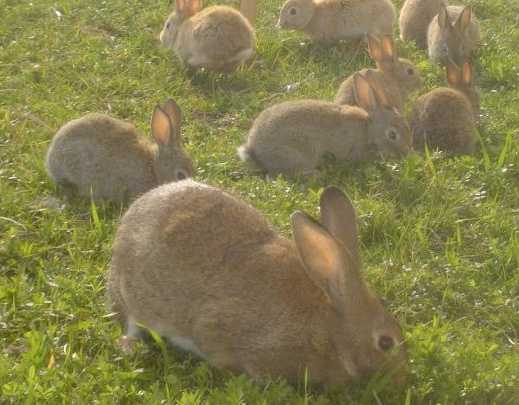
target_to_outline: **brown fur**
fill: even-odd
[[[141,136],[134,126],[126,122],[100,114],[89,114],[81,118],[70,121],[59,130],[53,139],[47,153],[46,164],[48,175],[59,185],[78,192],[81,197],[91,197],[96,200],[110,200],[116,202],[125,202],[133,199],[150,189],[165,182],[176,180],[178,176],[188,177],[192,175],[192,162],[182,147],[180,137],[180,123],[176,121],[175,129],[164,129],[164,133],[172,138],[169,144],[161,145],[147,141]],[[172,121],[163,112],[165,126]]]
[[[255,54],[255,39],[254,30],[251,24],[255,17],[255,0],[243,0],[242,7],[249,15],[245,16],[233,8],[225,6],[213,6],[200,10],[201,4],[193,5],[194,0],[183,0],[186,4],[192,6],[187,11],[181,7],[182,2],[177,2],[175,11],[168,18],[160,35],[160,40],[165,46],[173,48],[175,53],[181,61],[195,68],[203,67],[214,70],[227,71],[232,70]]]
[[[438,13],[443,5],[447,5],[445,0],[406,0],[401,10],[399,19],[400,33],[401,39],[406,42],[414,41],[419,49],[427,50],[427,33],[429,25],[433,19]]]
[[[133,204],[123,218],[114,243],[108,289],[115,311],[123,310],[122,317],[132,331],[134,323],[141,323],[168,338],[175,344],[195,352],[215,366],[249,374],[255,378],[284,377],[292,380],[303,376],[307,367],[311,381],[326,383],[344,383],[378,370],[396,371],[405,365],[406,355],[398,323],[386,313],[379,300],[362,281],[357,262],[349,254],[356,246],[345,245],[357,239],[354,210],[341,192],[335,189],[328,189],[322,196],[321,211],[327,213],[321,226],[302,213],[293,214],[293,224],[296,242],[280,237],[255,209],[223,191],[187,180],[166,185],[152,190]],[[392,352],[382,352],[378,342],[381,335],[390,336],[396,347]],[[339,240],[344,232],[350,236]],[[313,252],[310,258],[304,252]]]
[[[326,153],[332,154],[339,160],[364,160],[371,159],[380,154],[392,157],[404,155],[408,152],[411,145],[411,138],[407,124],[402,116],[388,104],[387,100],[377,101],[370,85],[365,78],[358,74],[355,76],[357,104],[363,107],[341,106],[334,103],[315,100],[305,100],[286,102],[271,107],[262,112],[254,122],[245,145],[239,148],[238,152],[243,161],[247,161],[253,158],[255,164],[271,174],[282,174],[291,175],[312,173],[317,167]],[[396,132],[396,139],[390,139],[387,135],[390,130]],[[375,84],[377,96],[385,93]]]
[[[278,25],[284,29],[293,29],[302,31],[314,40],[332,42],[344,39],[361,39],[368,33],[390,34],[396,17],[396,13],[393,4],[388,0],[287,0],[281,10]],[[293,15],[291,10],[295,8],[299,14]]]
[[[377,82],[384,90],[388,98],[391,105],[395,106],[398,110],[402,111],[407,100],[409,93],[421,87],[422,83],[420,72],[409,60],[398,57],[392,38],[387,36],[381,38],[377,36],[369,35],[368,40],[370,55],[377,65],[377,69],[363,69],[359,73],[366,75],[369,70]],[[355,105],[354,86],[353,74],[341,84],[335,98],[335,103],[349,105]]]

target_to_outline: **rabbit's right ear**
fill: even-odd
[[[162,107],[162,110],[167,114],[170,119],[171,124],[174,130],[174,140],[177,144],[181,144],[181,123],[182,115],[181,110],[177,103],[172,99],[168,99]]]
[[[373,70],[367,70],[365,77],[371,88],[379,107],[383,107],[387,108],[392,109],[393,107],[390,102],[384,89],[380,83],[378,78]]]
[[[372,59],[373,60],[378,63],[382,62],[384,58],[384,54],[383,52],[382,45],[378,37],[372,34],[368,34],[368,50],[369,54]]]
[[[393,39],[391,35],[384,35],[382,39],[382,46],[384,57],[384,59],[392,61],[396,61],[397,57]]]
[[[449,26],[450,26],[449,16],[448,15],[447,7],[444,3],[441,8],[439,12],[437,17],[439,26],[442,30]]]
[[[453,87],[458,87],[462,82],[462,74],[461,70],[454,62],[450,61],[447,64],[446,68],[447,76],[447,80],[450,86]]]
[[[353,78],[354,82],[354,96],[357,104],[362,108],[369,112],[375,110],[379,107],[372,90],[370,85],[364,76],[358,73],[355,73]]]
[[[331,234],[319,224],[303,212],[297,211],[291,217],[294,239],[300,257],[304,265],[306,271],[311,280],[326,294],[332,304],[338,308],[343,308],[345,299],[345,274],[344,269],[347,264],[344,261],[344,255],[342,247]]]
[[[463,63],[462,70],[462,79],[464,84],[468,86],[472,86],[473,82],[473,71],[470,62],[466,61]]]
[[[176,12],[181,15],[185,18],[190,17],[197,13],[197,12],[201,10],[202,6],[201,4],[201,0],[176,0]]]
[[[456,21],[455,26],[458,30],[459,32],[463,33],[469,26],[472,20],[472,12],[471,7],[468,6],[464,7],[457,20]]]
[[[154,110],[152,117],[151,124],[151,128],[152,134],[154,138],[159,145],[167,145],[171,142],[172,126],[171,121],[169,117],[165,111],[158,105],[157,105]]]

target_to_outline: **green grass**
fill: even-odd
[[[327,165],[319,177],[291,181],[281,178],[268,182],[247,172],[234,153],[254,118],[263,108],[286,99],[311,98],[332,99],[341,79],[370,62],[365,51],[344,45],[325,49],[310,44],[299,34],[273,30],[281,0],[261,2],[258,29],[258,56],[254,64],[230,76],[185,72],[168,51],[160,48],[156,38],[171,5],[158,1],[45,0],[29,1],[0,0],[0,399],[0,403],[26,403],[333,404],[344,403],[519,404],[519,53],[518,0],[470,0],[483,25],[484,41],[477,66],[484,116],[481,129],[482,150],[473,156],[450,159],[438,154],[425,157],[411,156],[399,162],[375,162],[356,165]],[[142,345],[133,356],[124,356],[115,343],[121,332],[105,305],[105,272],[110,259],[112,237],[124,208],[108,205],[91,206],[88,201],[76,201],[52,208],[48,197],[63,198],[46,176],[42,159],[51,138],[63,123],[93,110],[134,121],[147,134],[152,106],[172,95],[184,110],[185,145],[198,164],[196,179],[232,190],[263,212],[282,233],[289,234],[289,214],[298,208],[316,214],[319,194],[324,186],[335,183],[350,194],[358,211],[365,275],[401,321],[409,345],[412,376],[408,386],[398,390],[376,380],[345,388],[325,388],[275,381],[260,386],[244,376],[233,376],[161,344]],[[445,83],[441,71],[430,66],[424,54],[399,43],[402,54],[418,62],[429,88]],[[295,91],[286,93],[287,84],[299,83]]]

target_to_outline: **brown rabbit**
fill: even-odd
[[[252,57],[255,52],[255,40],[254,29],[250,23],[254,23],[256,10],[256,0],[242,0],[241,9],[247,15],[243,14],[231,7],[221,5],[208,7],[202,10],[202,0],[176,0],[176,9],[168,18],[160,35],[160,41],[167,47],[171,47],[182,62],[194,68],[204,67],[212,70],[227,71],[232,70]]]
[[[425,145],[430,149],[438,149],[453,154],[469,154],[475,151],[477,136],[475,108],[479,108],[479,97],[475,98],[477,93],[473,87],[472,70],[470,65],[467,61],[461,69],[452,63],[447,64],[447,76],[449,84],[452,88],[437,88],[417,99],[409,120],[413,136],[414,148],[422,151]],[[473,108],[471,101],[478,103]]]
[[[377,65],[377,69],[364,69],[359,72],[365,75],[367,71],[371,71],[374,78],[384,90],[391,105],[395,106],[398,110],[402,111],[409,93],[421,87],[422,83],[420,72],[409,60],[398,57],[393,40],[391,36],[383,36],[382,38],[372,35],[368,35],[368,46],[370,55]],[[355,105],[353,74],[341,84],[334,101],[339,104]]]
[[[427,33],[429,25],[435,16],[438,14],[442,7],[448,6],[445,0],[406,0],[401,10],[399,19],[400,33],[401,39],[406,42],[414,41],[419,49],[427,49]]]
[[[121,202],[133,199],[154,187],[167,182],[184,179],[192,175],[192,161],[182,147],[180,122],[181,114],[179,107],[173,100],[168,100],[163,107],[156,106],[151,121],[151,131],[156,143],[149,143],[140,135],[134,126],[126,122],[100,114],[89,114],[83,117],[69,122],[60,129],[51,142],[46,159],[46,165],[49,176],[59,185],[76,191],[82,196]]]
[[[216,367],[248,374],[257,379],[284,377],[292,381],[308,372],[310,380],[320,383],[343,384],[378,371],[389,373],[400,384],[405,378],[406,352],[399,324],[384,308],[380,300],[362,280],[355,213],[349,199],[337,188],[327,188],[321,196],[321,223],[299,211],[292,215],[293,241],[277,234],[257,210],[220,189],[188,180],[165,185],[150,191],[132,205],[122,219],[115,240],[109,274],[108,290],[113,309],[127,329],[125,343],[139,336],[138,323],[154,330],[176,346],[195,353]]]
[[[480,40],[480,33],[479,22],[473,14],[470,7],[454,6],[442,6],[437,16],[434,17],[429,26],[428,31],[428,49],[429,57],[432,62],[445,65],[451,61],[460,66],[465,60],[469,59],[473,51],[479,46]]]
[[[354,78],[354,91],[357,103],[362,108],[315,100],[290,101],[275,105],[265,110],[256,118],[250,131],[246,143],[237,150],[241,159],[250,163],[256,168],[274,175],[281,174],[292,175],[313,173],[319,165],[323,156],[328,153],[333,155],[339,160],[370,160],[381,154],[390,157],[399,157],[408,153],[411,147],[412,141],[407,122],[389,102],[383,90],[375,83],[371,83],[359,73]]]
[[[390,0],[287,0],[281,9],[278,24],[278,28],[302,31],[315,41],[333,42],[343,39],[363,39],[367,33],[391,34],[396,17],[395,8]]]

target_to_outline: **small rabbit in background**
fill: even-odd
[[[429,25],[435,16],[439,13],[442,8],[447,6],[446,0],[406,0],[401,10],[399,19],[400,35],[401,39],[405,42],[409,42],[414,41],[419,49],[426,50],[428,46],[427,41],[427,33]]]
[[[278,24],[278,28],[302,31],[313,40],[325,42],[336,42],[343,39],[352,40],[364,39],[365,35],[369,33],[382,34],[391,34],[396,17],[396,12],[391,0],[287,0],[281,9]]]
[[[365,77],[357,73],[354,77],[354,93],[357,107],[316,100],[303,100],[280,103],[265,110],[256,118],[249,133],[246,143],[237,149],[241,160],[249,163],[255,168],[273,175],[281,174],[290,175],[314,173],[325,154],[329,153],[335,156],[337,160],[348,160],[355,161],[372,159],[380,155],[388,157],[400,157],[409,153],[412,142],[410,131],[405,118],[391,105],[385,92],[369,74]]]
[[[472,66],[466,61],[461,68],[450,62],[446,68],[448,81],[450,88],[441,87],[433,90],[417,99],[409,119],[415,150],[423,150],[426,144],[431,151],[437,149],[454,155],[461,154],[469,154],[475,152],[478,136],[476,127],[479,119],[479,95],[474,85]]]
[[[374,373],[387,373],[395,384],[403,384],[406,378],[407,355],[399,323],[384,308],[381,301],[363,280],[358,242],[355,212],[349,199],[337,188],[329,187],[321,195],[319,222],[299,210],[292,215],[293,241],[278,234],[258,211],[239,199],[217,188],[187,180],[155,188],[133,203],[122,219],[115,238],[108,279],[108,292],[113,310],[125,328],[126,335],[119,341],[125,349],[132,349],[133,341],[140,336],[139,324],[155,331],[177,347],[194,353],[216,367],[247,374],[256,379],[285,378],[291,381],[304,377],[305,370],[310,381],[325,384],[347,384]]]
[[[81,118],[73,120],[64,125],[55,135],[49,147],[46,158],[47,171],[52,180],[67,191],[76,191],[82,197],[91,197],[95,200],[110,200],[116,202],[126,202],[135,198],[160,184],[185,179],[191,176],[193,172],[192,161],[182,146],[181,131],[181,112],[176,102],[170,99],[162,106],[156,106],[151,119],[151,130],[155,143],[147,142],[134,126],[124,121],[101,114],[89,114]]]
[[[391,105],[395,106],[398,110],[402,111],[407,100],[409,93],[420,88],[422,84],[420,72],[412,62],[403,58],[399,58],[392,37],[387,35],[381,37],[369,34],[368,37],[368,47],[370,56],[376,63],[378,69],[363,69],[359,73],[364,74],[369,70],[379,85],[384,91]],[[339,104],[355,105],[354,86],[353,74],[341,84],[334,101]]]
[[[232,71],[255,55],[255,37],[253,25],[256,13],[256,0],[241,0],[241,10],[245,15],[231,7],[219,5],[202,9],[202,0],[176,0],[175,10],[168,18],[160,35],[160,40],[164,46],[172,48],[181,62],[195,68],[205,68],[218,71]]]

